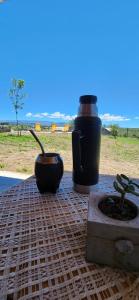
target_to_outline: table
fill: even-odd
[[[86,240],[87,209],[88,195],[82,195],[73,191],[72,189],[71,172],[64,174],[59,190],[55,195],[51,194],[40,195],[37,189],[34,177],[29,178],[22,183],[1,194],[0,197],[0,287],[0,300],[15,300],[19,299],[26,300],[67,300],[71,299],[84,300],[102,300],[107,299],[111,300],[132,299],[139,299],[139,274],[128,273],[123,271],[100,266],[95,264],[86,262],[85,256]],[[98,190],[111,192],[113,177],[101,175]]]

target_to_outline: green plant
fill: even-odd
[[[115,124],[114,124],[110,126],[111,130],[111,133],[114,138],[116,138],[118,136],[118,132],[119,126]]]
[[[125,175],[123,174],[118,174],[116,175],[116,179],[113,183],[113,187],[114,185],[115,190],[121,194],[120,199],[121,200],[120,203],[121,207],[123,207],[126,193],[130,193],[134,195],[139,196],[139,193],[135,191],[137,187],[139,190],[139,185]]]
[[[0,163],[0,169],[4,169],[5,165],[2,163]]]
[[[9,95],[10,99],[11,98],[13,106],[15,111],[16,117],[16,124],[18,129],[18,123],[19,125],[18,118],[18,114],[19,110],[23,109],[24,102],[22,101],[25,96],[26,96],[23,92],[24,84],[25,86],[25,81],[20,79],[19,80],[15,79],[12,79],[12,88],[10,88]]]

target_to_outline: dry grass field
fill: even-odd
[[[101,145],[100,168],[100,174],[109,174],[114,175],[118,173],[124,173],[132,177],[139,178],[139,139],[135,138],[118,137],[117,140],[109,136],[102,136]],[[20,137],[12,135],[1,133],[0,136],[0,169],[3,170],[33,174],[34,172],[34,162],[37,155],[40,151],[39,147],[31,135],[24,135]],[[59,152],[63,158],[64,164],[64,169],[71,171],[72,169],[72,162],[71,139],[71,134],[57,133],[50,134],[48,133],[40,134],[40,138],[45,148],[45,152]]]

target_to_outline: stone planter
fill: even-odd
[[[112,267],[122,268],[126,269],[130,271],[139,271],[139,208],[137,205],[138,211],[137,217],[129,221],[121,221],[108,217],[102,213],[98,207],[99,202],[107,195],[105,194],[91,193],[89,199],[88,211],[87,230],[87,246],[86,257],[88,261],[111,266]],[[132,202],[136,205],[135,200],[132,198]]]

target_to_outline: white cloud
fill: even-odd
[[[48,116],[48,113],[46,112],[42,113],[41,115],[45,117]]]
[[[26,114],[26,117],[32,117],[34,115],[30,112]]]
[[[78,115],[71,115],[73,116],[67,115],[65,115],[64,118],[64,120],[70,121],[74,120],[77,116]]]
[[[53,113],[48,115],[48,117],[54,119],[52,118],[56,119],[54,118],[63,119],[65,115],[65,114],[59,112],[55,112]]]
[[[51,114],[50,114],[46,112],[42,113],[38,113],[34,114],[30,112],[26,114],[26,117],[37,118],[43,118],[47,117],[47,119],[60,119],[64,121],[69,121],[73,120],[76,116],[77,115],[67,115],[59,112],[55,112]]]
[[[40,118],[55,119],[59,119],[65,121],[70,121],[75,119],[77,115],[67,115],[63,113],[57,112],[56,112],[49,114],[48,112],[40,113],[36,113],[34,114],[30,112],[26,114],[26,117],[36,118]],[[103,121],[109,122],[116,121],[129,121],[130,119],[124,116],[119,115],[115,115],[108,113],[104,113],[106,114],[101,114],[100,117]],[[139,118],[139,117],[136,117],[136,119]]]
[[[40,113],[36,113],[38,114],[34,114],[33,117],[38,118],[43,118],[44,116]]]
[[[139,116],[137,116],[133,119],[139,120]]]
[[[112,115],[109,113],[104,113],[106,114],[101,114],[100,117],[103,121],[129,121],[130,119],[124,116],[118,115]]]

